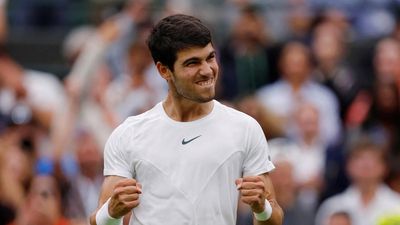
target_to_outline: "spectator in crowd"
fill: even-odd
[[[122,75],[113,81],[106,90],[105,103],[109,109],[113,109],[117,124],[121,122],[126,118],[130,116],[137,115],[153,107],[156,103],[160,102],[165,95],[165,89],[157,89],[152,82],[150,75],[146,73],[149,67],[153,66],[151,57],[147,47],[144,42],[134,42],[128,51],[129,74],[125,75]]]
[[[21,65],[3,50],[0,54],[0,110],[3,115],[7,115],[14,120],[14,123],[26,123],[32,120],[36,122],[45,128],[50,129],[52,125],[54,117],[65,104],[65,93],[60,81],[52,74],[23,68]]]
[[[10,225],[28,225],[32,224],[39,225],[73,225],[62,215],[62,211],[61,196],[59,187],[56,179],[49,175],[36,175],[31,182],[30,187],[27,194],[26,199],[23,205],[19,210],[18,215],[14,222],[10,223]]]
[[[400,46],[399,41],[393,38],[384,38],[380,40],[376,45],[374,55],[373,62],[375,73],[375,79],[379,81],[390,82],[394,82],[399,83],[400,77]]]
[[[70,96],[70,116],[79,115],[79,117],[71,120],[77,120],[90,130],[94,134],[99,146],[103,146],[112,129],[117,125],[125,118],[135,112],[119,112],[116,105],[116,97],[117,93],[106,94],[109,85],[113,78],[116,80],[124,80],[120,74],[113,74],[112,64],[105,63],[108,54],[113,54],[116,47],[126,46],[122,42],[126,41],[129,35],[129,31],[134,25],[135,35],[139,42],[139,40],[145,31],[147,26],[139,26],[147,18],[146,7],[146,1],[137,1],[133,2],[128,2],[121,13],[109,18],[100,25],[98,29],[85,29],[81,30],[84,35],[70,35],[70,39],[79,39],[75,45],[76,51],[68,50],[69,44],[75,41],[65,41],[66,45],[65,52],[71,52],[76,54],[68,54],[76,57],[76,61],[70,60],[74,63],[70,73],[67,77],[67,89]],[[129,73],[141,73],[153,89],[161,91],[166,90],[159,87],[166,84],[160,84],[160,78],[154,75],[150,77],[148,69],[139,63],[136,59],[141,59],[136,52],[128,55],[125,47],[123,47],[126,55],[122,52],[118,52],[118,56],[113,56],[119,62],[129,62],[129,64],[137,63],[134,66],[130,65],[128,69]],[[55,136],[62,136],[69,129],[63,129],[69,124],[64,121],[64,125],[59,124],[58,134]],[[146,100],[141,100],[141,96],[134,96],[136,101],[146,102]],[[127,95],[123,94],[118,101],[124,101]],[[84,44],[80,44],[84,40],[89,40]],[[137,71],[132,72],[132,67]],[[158,80],[153,80],[155,76]],[[152,92],[153,96],[158,96]],[[153,103],[144,103],[150,105]],[[60,137],[56,139],[64,139]]]
[[[345,43],[347,43],[351,42],[354,38],[354,32],[350,19],[350,15],[343,10],[339,8],[326,8],[321,12],[320,17],[320,22],[323,24],[329,24],[333,25],[336,29],[338,29],[343,36],[342,35],[341,40]]]
[[[242,9],[238,19],[235,22],[230,36],[226,42],[222,45],[220,58],[222,67],[222,73],[219,84],[219,94],[222,99],[230,100],[254,93],[256,89],[264,85],[273,81],[274,79],[271,73],[270,54],[268,50],[269,40],[267,27],[257,9],[249,6]]]
[[[288,7],[287,19],[287,23],[289,30],[289,35],[286,41],[291,40],[298,41],[304,43],[309,44],[311,39],[311,30],[314,17],[314,14],[309,7],[299,1],[296,4],[296,1],[291,1],[293,2],[290,7]]]
[[[313,79],[329,88],[336,96],[340,104],[341,118],[343,119],[350,105],[359,91],[360,87],[359,88],[360,83],[350,65],[347,64],[345,60],[345,54],[346,44],[344,39],[345,35],[341,29],[331,22],[323,22],[314,29],[312,43],[313,56],[314,56],[316,64],[315,70],[313,72]]]
[[[112,73],[113,77],[117,77],[123,74],[129,73],[129,63],[126,59],[128,54],[127,50],[135,39],[139,42],[144,42],[144,41],[148,31],[152,26],[151,9],[152,6],[151,1],[145,0],[127,0],[125,3],[121,11],[111,17],[110,20],[114,20],[118,28],[118,35],[110,44],[105,56]]]
[[[285,129],[288,136],[292,136],[293,119],[296,112],[297,106],[303,102],[308,102],[313,104],[318,110],[321,116],[320,131],[319,135],[324,145],[328,145],[338,141],[341,127],[339,116],[339,108],[337,100],[333,93],[325,87],[311,80],[311,75],[312,67],[309,49],[304,45],[298,42],[288,42],[282,51],[280,58],[279,67],[282,75],[279,80],[272,84],[264,86],[257,91],[257,98],[263,105],[266,108],[280,117],[285,121]]]
[[[103,107],[102,101],[106,88],[111,80],[110,70],[104,62],[105,53],[110,44],[118,35],[119,30],[117,26],[117,21],[114,17],[103,22],[98,28],[94,28],[85,26],[72,30],[64,41],[64,47],[63,51],[67,60],[72,67],[70,72],[65,79],[65,88],[67,95],[67,100],[66,109],[57,115],[57,119],[54,124],[54,128],[51,135],[55,158],[62,157],[63,152],[65,152],[64,148],[72,138],[75,128],[78,123],[87,128],[94,136],[100,147],[103,146],[107,137],[111,131],[111,124],[114,124],[114,117],[112,112],[107,108]]]
[[[298,132],[293,140],[297,145],[299,151],[294,153],[294,158],[301,159],[301,161],[294,164],[295,170],[294,169],[296,181],[299,187],[299,196],[308,203],[310,208],[314,208],[317,206],[321,191],[323,187],[323,177],[325,165],[327,146],[324,145],[321,138],[320,124],[320,120],[321,116],[318,110],[313,104],[304,103],[299,105],[294,117],[295,121],[294,129]]]
[[[326,225],[331,215],[337,212],[344,211],[348,212],[354,225],[375,225],[381,217],[393,214],[393,215],[400,214],[400,195],[392,190],[382,182],[387,171],[385,153],[381,147],[368,139],[361,138],[355,142],[349,151],[347,160],[347,170],[351,183],[347,190],[324,201],[318,211],[316,218],[316,225]]]
[[[67,187],[65,199],[65,214],[68,218],[72,218],[76,221],[87,223],[89,217],[91,212],[96,209],[101,186],[103,180],[102,169],[103,159],[101,150],[94,138],[92,134],[81,128],[80,131],[76,131],[76,137],[72,143],[77,143],[71,147],[77,148],[74,150],[76,157],[76,162],[79,169],[71,176],[67,176],[66,185]]]
[[[272,181],[277,188],[276,193],[277,199],[282,206],[285,215],[283,225],[308,225],[313,224],[313,221],[315,212],[315,208],[300,195],[304,195],[301,190],[304,187],[300,183],[298,175],[299,173],[297,165],[300,162],[299,157],[294,155],[295,152],[300,150],[296,144],[289,140],[281,139],[274,139],[269,142],[269,144],[271,151],[271,156],[276,166],[276,170],[270,173]],[[311,176],[305,175],[304,179],[309,179],[314,178]],[[286,179],[282,179],[283,176]]]
[[[33,146],[32,139],[27,136],[27,125],[20,125],[9,127],[0,133],[0,224],[5,225],[15,218],[17,210],[24,204],[25,199],[26,189],[33,175],[34,165],[36,159]]]

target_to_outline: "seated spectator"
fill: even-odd
[[[387,171],[386,164],[386,158],[382,147],[374,143],[368,139],[359,139],[351,148],[348,154],[347,171],[351,181],[351,185],[343,192],[328,199],[323,202],[318,211],[316,218],[316,225],[327,225],[332,214],[342,211],[348,212],[351,218],[351,224],[358,225],[376,225],[381,218],[390,215],[398,215],[400,212],[400,195],[392,190],[382,182]]]
[[[322,187],[322,183],[325,165],[326,152],[326,148],[321,141],[320,136],[319,124],[321,115],[315,106],[311,104],[304,103],[296,109],[295,122],[295,127],[297,134],[293,140],[299,148],[299,152],[295,153],[298,155],[293,158],[302,158],[301,162],[297,162],[295,165],[296,178],[301,192],[307,192],[307,196],[314,206],[316,205]]]
[[[328,145],[338,141],[341,127],[339,116],[339,107],[336,98],[330,90],[323,86],[311,80],[310,77],[312,68],[309,49],[304,45],[298,42],[291,42],[286,45],[283,50],[280,59],[280,67],[282,74],[281,79],[272,84],[264,86],[257,91],[257,98],[262,104],[266,108],[280,117],[285,121],[285,129],[288,136],[292,136],[293,117],[296,113],[297,106],[303,102],[308,102],[313,104],[318,110],[321,116],[319,127],[320,137],[324,145]]]

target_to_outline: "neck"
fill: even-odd
[[[363,205],[367,205],[372,201],[379,186],[378,184],[370,184],[368,185],[357,185],[357,189],[359,190],[361,194],[361,198]]]
[[[304,82],[293,82],[292,84],[291,82],[292,89],[294,93],[296,93],[301,89],[302,85]]]
[[[192,101],[187,99],[174,97],[169,94],[163,105],[165,111],[170,118],[176,121],[183,122],[188,122],[196,120],[201,118],[209,114],[212,110],[214,105],[213,101],[209,101],[204,103],[200,103]]]
[[[305,134],[303,140],[304,144],[308,146],[312,146],[316,141],[316,136],[313,134]]]
[[[328,75],[332,75],[333,71],[334,72],[337,67],[337,62],[332,60],[330,61],[326,61],[322,63],[321,64],[320,68],[323,72],[324,74],[330,76]]]

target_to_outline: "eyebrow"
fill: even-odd
[[[202,58],[198,57],[192,57],[188,59],[187,59],[181,63],[183,64],[181,65],[186,65],[192,61],[195,61],[196,62],[200,60]],[[209,55],[205,58],[207,59],[211,57],[211,56],[216,54],[216,52],[214,49],[213,51],[209,53]]]

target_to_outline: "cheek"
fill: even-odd
[[[215,62],[211,64],[211,67],[213,71],[214,71],[217,76],[219,72],[219,66],[217,62],[215,60]]]

